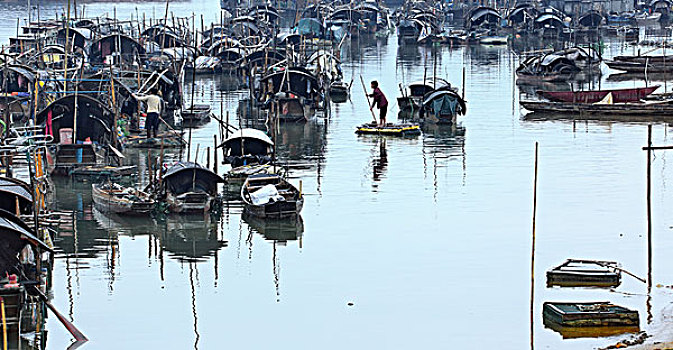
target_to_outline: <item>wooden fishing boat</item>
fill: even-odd
[[[243,128],[230,135],[220,146],[224,148],[225,157],[224,162],[230,164],[232,168],[227,172],[226,177],[227,186],[230,192],[240,192],[240,188],[248,176],[256,174],[277,174],[281,175],[283,172],[281,167],[271,165],[272,161],[273,146],[274,144],[267,134],[260,130],[249,128]]]
[[[240,192],[241,187],[249,176],[254,175],[266,174],[267,175],[277,175],[281,176],[285,175],[285,169],[279,166],[268,164],[258,164],[245,165],[233,168],[226,173],[226,181],[227,187],[230,192]]]
[[[190,162],[178,162],[167,169],[162,178],[163,191],[163,195],[170,211],[176,213],[202,213],[210,211],[212,205],[218,191],[216,186],[224,181],[221,177],[210,170],[198,164]]]
[[[661,73],[673,73],[673,62],[669,63],[670,62],[646,62],[630,61],[604,60],[607,66],[612,69],[624,71],[632,73],[643,73],[647,72],[648,74]]]
[[[342,103],[347,101],[349,97],[349,93],[350,87],[349,85],[342,81],[337,81],[330,84],[329,91],[329,95],[332,102],[338,103]]]
[[[4,321],[7,327],[7,333],[14,334],[21,332],[22,328],[23,311],[32,304],[32,298],[28,298],[34,288],[44,288],[44,276],[40,265],[45,262],[40,259],[43,253],[53,253],[53,249],[49,245],[45,244],[25,222],[11,212],[0,209],[0,234],[2,234],[2,246],[0,250],[0,296],[4,301]]]
[[[583,302],[579,303],[569,302],[545,302],[543,305],[543,318],[545,322],[554,324],[565,327],[618,327],[639,326],[639,316],[637,311],[631,310],[624,307],[612,304],[608,302]]]
[[[615,287],[620,285],[621,281],[621,273],[616,262],[606,261],[568,259],[562,264],[546,272],[548,286],[577,287],[581,286],[588,287]]]
[[[418,124],[406,123],[388,123],[384,126],[379,126],[375,123],[369,123],[367,124],[362,124],[356,128],[356,134],[361,135],[386,135],[393,136],[410,137],[417,136],[421,134],[421,129]]]
[[[399,85],[401,96],[397,97],[397,101],[400,115],[407,118],[411,118],[421,109],[423,102],[425,96],[437,90],[451,90],[451,84],[446,80],[439,78],[429,78],[422,81],[412,82],[405,88]]]
[[[673,113],[673,100],[665,100],[663,101],[632,103],[598,104],[599,103],[573,103],[559,102],[537,101],[520,101],[520,105],[524,108],[530,111],[542,113],[558,113],[567,115],[580,114],[609,115],[617,115],[635,117],[670,117]]]
[[[116,183],[112,183],[108,182],[103,184],[92,184],[92,198],[95,207],[102,212],[109,212],[118,214],[135,215],[147,214],[154,210],[156,202],[149,194],[130,187],[124,187]]]
[[[270,219],[277,219],[296,218],[300,213],[303,207],[304,200],[302,192],[279,175],[262,174],[249,176],[246,180],[241,190],[241,197],[244,203],[245,208],[245,212],[254,217]]]
[[[0,177],[0,208],[16,215],[27,214],[31,214],[33,211],[33,194],[29,185],[22,181],[14,178],[4,177]]]
[[[492,36],[488,35],[490,36],[483,36],[479,39],[479,43],[483,45],[507,45],[509,39],[505,36]]]
[[[645,64],[645,63],[652,64],[656,64],[673,63],[673,55],[632,55],[634,56],[628,55],[620,55],[614,57],[612,61],[619,62],[625,62]]]
[[[70,176],[75,180],[80,180],[85,179],[93,181],[98,181],[114,179],[120,179],[124,177],[134,176],[137,172],[137,165],[116,166],[94,165],[90,165],[82,167],[78,167],[70,171]]]
[[[197,123],[204,122],[210,120],[211,112],[211,106],[207,104],[194,104],[188,108],[182,109],[181,114],[184,123]]]
[[[611,94],[614,103],[636,102],[648,96],[658,89],[660,85],[654,85],[654,86],[639,88],[615,89],[587,91],[548,91],[540,90],[536,91],[539,95],[548,99],[554,102],[585,103],[595,103],[601,101],[609,94]]]

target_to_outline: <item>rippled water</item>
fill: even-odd
[[[587,348],[610,343],[613,339],[566,340],[542,326],[541,307],[543,301],[608,300],[640,311],[642,327],[647,328],[647,291],[643,284],[626,276],[618,292],[590,289],[546,289],[544,271],[570,257],[615,260],[637,275],[646,276],[645,156],[646,128],[644,123],[524,120],[518,106],[519,88],[512,81],[518,59],[505,48],[399,48],[394,37],[352,43],[344,67],[345,79],[355,78],[352,101],[334,106],[330,119],[317,118],[304,125],[284,125],[279,136],[279,154],[305,166],[292,173],[291,182],[302,183],[306,198],[301,225],[289,227],[242,220],[240,202],[228,202],[222,219],[216,222],[196,217],[170,217],[164,220],[109,217],[92,209],[89,185],[57,180],[58,209],[76,210],[76,233],[62,233],[57,241],[59,253],[54,272],[54,302],[91,340],[85,348],[164,348],[168,349],[237,347],[249,349],[276,348],[482,348],[521,349],[529,346],[529,309],[532,194],[534,142],[540,141],[540,160],[535,287],[534,333],[536,347],[563,349]],[[391,102],[398,93],[397,83],[407,83],[433,73],[433,52],[438,54],[437,71],[459,87],[465,67],[468,114],[463,120],[468,135],[455,139],[443,128],[428,129],[418,140],[355,136],[353,127],[370,119],[358,79],[378,79]],[[653,166],[654,284],[673,285],[667,251],[673,248],[671,202],[669,154],[657,151]],[[196,83],[196,100],[211,103],[218,115],[221,103],[236,125],[239,100],[247,95],[232,90],[217,78],[199,77]],[[128,18],[130,11],[162,13],[163,3],[86,3],[86,14],[111,13],[116,5],[118,16]],[[206,13],[206,23],[216,20],[217,1],[170,3],[176,15]],[[16,30],[11,21],[26,14],[24,4],[0,3],[2,42]],[[661,324],[663,311],[670,307],[671,289],[654,287],[651,300],[652,326]],[[61,349],[70,344],[70,336],[53,317],[48,320],[48,348]],[[193,131],[193,145],[212,146],[215,121]],[[668,125],[655,125],[655,144],[668,144]],[[129,152],[129,161],[145,164],[144,152]],[[616,42],[608,47],[608,55],[631,49]],[[54,13],[62,3],[41,4],[42,13]],[[602,80],[602,86],[642,86],[634,82],[615,83]]]

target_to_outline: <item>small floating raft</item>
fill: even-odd
[[[569,259],[562,264],[546,272],[548,286],[575,287],[615,287],[620,285],[621,281],[621,272],[616,262],[607,261],[583,260]]]
[[[631,310],[624,307],[612,304],[608,302],[587,302],[583,303],[561,302],[545,302],[543,306],[543,318],[546,325],[551,324],[562,327],[622,327],[639,326],[639,316],[637,311]]]
[[[393,123],[387,123],[385,126],[381,127],[374,123],[369,123],[361,125],[356,128],[356,134],[361,135],[381,135],[400,136],[404,137],[411,136],[417,136],[421,134],[421,129],[418,124],[404,123],[397,124]]]

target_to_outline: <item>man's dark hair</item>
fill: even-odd
[[[373,88],[377,88],[379,85],[377,81],[376,80],[372,80],[374,81],[371,81],[371,84],[375,87]]]

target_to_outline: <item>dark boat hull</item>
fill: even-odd
[[[537,91],[538,94],[554,102],[583,103],[595,103],[600,101],[605,98],[608,94],[612,94],[613,102],[617,103],[636,102],[651,94],[657,89],[659,88],[659,85],[649,87],[626,89],[601,90],[595,91]]]
[[[520,105],[524,108],[530,111],[542,113],[561,113],[569,115],[585,114],[602,115],[617,115],[634,117],[635,116],[645,117],[666,116],[670,117],[673,113],[673,101],[661,103],[651,103],[647,104],[643,103],[607,104],[594,104],[554,102],[534,101],[521,101]]]

